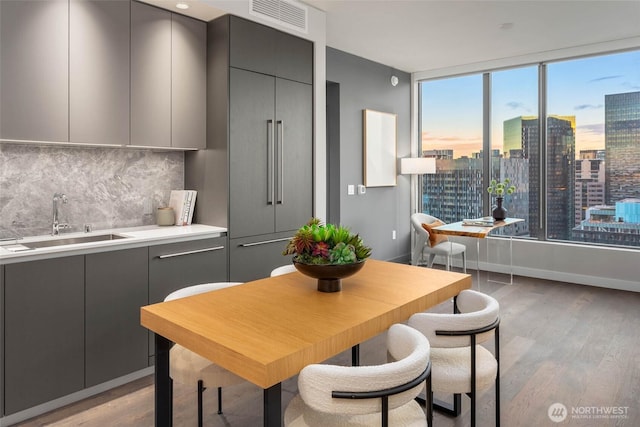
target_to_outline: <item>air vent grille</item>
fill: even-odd
[[[308,11],[307,7],[296,2],[288,0],[250,0],[250,13],[281,25],[285,27],[307,33],[308,31]]]

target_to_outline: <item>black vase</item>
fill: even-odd
[[[497,221],[501,221],[505,219],[507,216],[507,210],[502,206],[503,202],[503,197],[498,197],[496,198],[497,206],[493,209],[492,214],[493,218]]]

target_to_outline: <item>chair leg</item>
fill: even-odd
[[[500,427],[500,352],[499,327],[496,327],[495,332],[494,341],[495,339],[495,356],[497,364],[497,368],[495,386],[495,406],[496,410],[495,417],[496,418],[495,423],[496,427]]]
[[[428,427],[433,427],[433,400],[432,379],[430,373],[427,379],[426,402],[425,401],[427,412],[427,419]]]
[[[217,391],[218,405],[218,414],[222,414],[222,387],[218,387]]]
[[[461,413],[461,394],[453,394],[453,404],[449,404],[445,402],[436,399],[432,399],[432,408],[447,415],[455,417],[459,416]]]
[[[197,398],[198,410],[198,427],[202,427],[203,425],[203,393],[204,389],[203,382],[204,381],[200,380],[198,382],[198,394]]]
[[[475,427],[476,423],[476,395],[475,391],[473,391],[469,394],[471,402],[471,407],[470,412],[471,422],[470,427]]]
[[[464,252],[462,252],[463,269],[463,271],[466,275],[467,272],[466,263],[466,253]]]
[[[450,271],[451,257],[452,256],[448,255],[446,257],[446,270],[449,271]]]
[[[427,266],[430,268],[432,268],[435,258],[435,254],[430,254]]]

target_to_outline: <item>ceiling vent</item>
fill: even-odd
[[[250,14],[260,17],[269,21],[274,22],[287,28],[299,31],[306,34],[308,31],[308,8],[297,2],[289,0],[250,0]]]

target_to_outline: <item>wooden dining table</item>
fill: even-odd
[[[141,307],[141,324],[155,333],[155,426],[172,426],[172,382],[169,376],[169,348],[177,343],[264,389],[264,426],[282,426],[281,382],[296,375],[307,365],[322,362],[387,330],[392,324],[405,321],[414,313],[424,311],[455,296],[461,291],[472,287],[471,275],[370,259],[358,273],[343,280],[341,291],[332,293],[318,292],[316,280],[297,272],[253,281],[241,285],[171,301]]]

